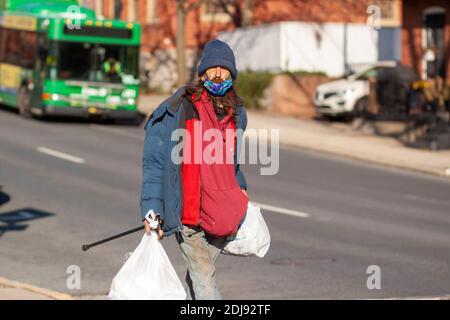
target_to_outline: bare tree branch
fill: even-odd
[[[228,5],[233,3],[232,2],[227,0],[218,0],[218,3],[225,12],[227,14],[231,16],[233,16],[233,14],[229,9]],[[235,6],[237,1],[233,1],[234,3]]]
[[[199,0],[199,1],[195,3],[191,3],[186,9],[185,7],[185,12],[189,12],[190,11],[195,10],[201,6],[205,1],[206,0]]]
[[[232,20],[235,27],[241,27],[242,23],[242,14],[241,5],[240,1],[236,0],[217,0],[217,4],[222,8],[225,13],[229,15]],[[232,12],[230,9],[230,4],[231,5],[235,8]]]

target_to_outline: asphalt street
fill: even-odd
[[[218,284],[224,299],[322,299],[397,298],[450,295],[450,183],[444,179],[360,162],[283,146],[280,150],[280,168],[278,174],[271,176],[260,176],[260,165],[245,165],[243,169],[248,182],[250,200],[261,204],[272,238],[271,246],[265,258],[220,256],[217,263]],[[139,198],[144,131],[142,127],[71,121],[42,121],[21,119],[16,113],[0,109],[0,271],[0,276],[83,297],[97,297],[107,294],[112,279],[121,266],[127,254],[137,246],[143,234],[134,234],[85,251],[81,251],[81,244],[95,241],[140,225]],[[184,280],[185,268],[175,237],[168,237],[162,242],[180,278]],[[74,264],[81,269],[81,290],[67,289],[68,268]],[[367,289],[368,266],[379,266],[381,289]]]

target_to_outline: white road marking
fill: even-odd
[[[87,162],[82,158],[78,157],[65,153],[48,148],[44,147],[38,147],[37,150],[38,151],[42,153],[46,154],[65,160],[76,163],[81,164]]]
[[[273,206],[255,202],[252,201],[253,204],[260,207],[262,209],[263,209],[279,213],[288,215],[295,216],[301,218],[308,218],[310,215],[307,213],[302,212],[284,208]]]
[[[102,131],[116,134],[139,140],[144,141],[145,135],[144,133],[141,135],[134,134],[123,130],[112,128],[107,127],[98,125],[91,125],[91,128]]]

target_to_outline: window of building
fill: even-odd
[[[424,49],[425,53],[424,57],[425,69],[425,78],[433,78],[437,76],[444,78],[446,73],[446,68],[445,57],[446,53],[445,42],[445,29],[446,13],[445,9],[438,7],[432,7],[425,10],[423,15],[424,45]]]
[[[137,19],[137,5],[136,0],[128,0],[128,11],[127,20],[132,21],[136,21]]]
[[[201,17],[203,21],[228,22],[232,20],[230,15],[234,14],[235,11],[234,2],[233,0],[211,0],[204,3],[201,8]]]
[[[103,8],[103,0],[96,0],[95,3],[95,11],[97,16],[103,16],[104,13]]]
[[[157,13],[157,0],[148,0],[146,1],[147,9],[146,7],[147,16],[147,23],[151,24],[156,23],[158,22]]]
[[[379,10],[380,16],[380,27],[395,27],[401,25],[401,20],[400,16],[401,2],[398,0],[369,0],[369,5],[374,5],[378,7],[380,11]]]

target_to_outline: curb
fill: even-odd
[[[0,278],[0,286],[25,290],[31,292],[32,292],[49,297],[52,299],[57,300],[76,300],[76,298],[68,294],[62,293],[55,291],[43,288],[38,287],[28,284],[16,281],[14,281],[1,277]]]
[[[280,135],[279,140],[281,145],[302,149],[308,151],[315,152],[322,155],[330,155],[349,160],[354,160],[369,164],[381,166],[387,168],[403,170],[410,173],[415,173],[424,174],[430,177],[437,177],[448,181],[450,178],[450,163],[446,164],[439,168],[435,167],[421,167],[415,163],[411,164],[405,163],[404,159],[388,161],[383,157],[380,157],[369,154],[363,154],[356,152],[343,151],[318,144],[313,144],[284,137]],[[252,129],[261,129],[258,124],[253,124]],[[249,139],[250,137],[247,131],[246,131],[243,136]],[[247,112],[250,118],[251,112]],[[373,137],[369,133],[368,138]],[[262,113],[261,115],[265,116],[266,114]],[[260,119],[255,120],[260,122]],[[281,129],[281,127],[276,129]]]

